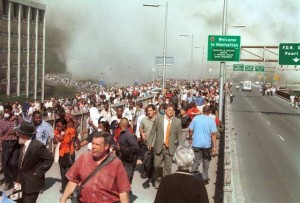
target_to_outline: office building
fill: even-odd
[[[45,64],[45,5],[33,1],[19,0],[2,0],[0,4],[0,95],[15,96],[24,96],[36,98],[40,98],[43,102],[44,98],[44,86]]]

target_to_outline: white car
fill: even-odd
[[[243,82],[242,91],[251,91],[252,89],[251,85],[251,81],[245,81]]]

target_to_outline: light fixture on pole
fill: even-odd
[[[163,79],[162,84],[162,92],[164,93],[165,84],[166,72],[166,57],[167,41],[167,24],[168,8],[168,2],[166,2],[165,7],[165,19],[164,36],[164,40],[163,57],[163,76],[162,81]],[[148,7],[159,7],[164,5],[155,4],[157,5],[151,4],[143,4],[143,6]]]
[[[191,86],[193,81],[192,74],[193,58],[193,47],[194,49],[193,44],[193,34],[190,35],[186,34],[182,34],[178,36],[187,37],[191,37],[191,52],[190,65],[189,76],[190,84]]]
[[[229,27],[236,28],[244,28],[247,26],[243,25],[226,25],[225,35],[229,34],[228,33],[228,29]]]

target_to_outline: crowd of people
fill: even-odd
[[[167,80],[166,90],[154,94],[153,98],[143,102],[136,99],[151,96],[151,91],[158,86],[160,82],[153,82],[137,86],[129,86],[121,88],[112,87],[108,88],[101,87],[90,91],[78,93],[72,98],[49,98],[42,103],[38,99],[31,102],[27,99],[22,106],[17,101],[11,104],[7,103],[0,105],[0,127],[2,151],[1,169],[3,169],[4,177],[0,182],[6,191],[12,188],[23,191],[24,202],[35,202],[39,195],[44,189],[45,174],[54,161],[59,164],[62,183],[61,191],[62,195],[60,202],[66,202],[68,198],[75,198],[73,192],[78,185],[83,185],[79,198],[81,202],[129,202],[129,198],[134,171],[138,160],[142,161],[140,173],[141,178],[149,180],[158,191],[154,202],[209,202],[204,184],[209,184],[210,179],[208,175],[210,159],[216,155],[216,140],[224,132],[224,126],[218,118],[219,84],[217,80],[194,81],[192,85],[185,81]],[[88,112],[89,116],[87,120],[88,130],[86,139],[80,140],[78,136],[80,123],[73,114],[77,112]],[[26,170],[30,171],[34,178],[42,180],[35,185],[26,184]],[[89,151],[76,159],[76,151],[86,145]],[[25,167],[25,160],[35,158],[41,161],[32,163],[29,168]],[[172,174],[171,166],[174,157],[178,167],[176,174]],[[202,181],[193,176],[199,174],[199,166],[202,162]],[[35,149],[40,154],[28,157],[33,144]],[[54,129],[46,120],[55,116]],[[53,153],[49,150],[49,143],[54,143],[56,147]],[[185,199],[188,195],[190,193],[190,200]],[[34,186],[34,190],[28,188]],[[175,189],[177,195],[173,195]],[[36,141],[42,144],[37,145]],[[173,187],[169,187],[170,182]]]

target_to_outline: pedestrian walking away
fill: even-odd
[[[200,180],[193,176],[189,171],[189,169],[192,164],[195,157],[192,148],[188,146],[184,146],[180,145],[177,149],[174,155],[174,159],[179,169],[174,173],[163,178],[160,185],[156,195],[154,203],[176,203],[174,202],[183,203],[209,203],[208,196],[204,183]]]
[[[194,118],[191,123],[189,127],[190,130],[189,135],[193,140],[192,143],[192,147],[194,151],[195,155],[195,159],[192,167],[191,172],[198,173],[198,168],[202,161],[202,177],[206,185],[209,183],[209,179],[208,175],[209,165],[211,157],[216,155],[216,139],[217,129],[215,120],[209,116],[210,110],[210,106],[205,106],[203,109],[203,115],[199,115]]]
[[[136,137],[128,130],[129,124],[129,122],[127,118],[122,118],[120,122],[120,126],[121,132],[119,137],[117,141],[118,145],[119,155],[119,157],[122,162],[127,173],[128,178],[130,183],[132,183],[132,181],[137,159],[137,155],[139,151],[139,146]]]

